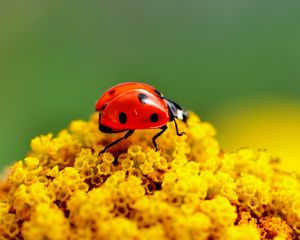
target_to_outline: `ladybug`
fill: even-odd
[[[104,93],[96,103],[96,109],[99,113],[99,131],[106,133],[115,133],[127,131],[125,135],[109,144],[99,153],[99,155],[103,153],[110,147],[127,138],[133,134],[136,129],[149,129],[158,128],[162,130],[152,137],[153,144],[156,150],[158,150],[156,140],[167,128],[167,123],[174,120],[177,136],[183,136],[184,132],[179,133],[177,124],[175,119],[179,119],[186,122],[188,115],[178,104],[164,97],[163,94],[153,87],[145,83],[133,82],[125,82],[112,87]]]

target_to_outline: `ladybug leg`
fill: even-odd
[[[162,135],[165,130],[166,132],[167,126],[165,125],[159,129],[161,129],[161,131],[157,133],[157,134],[153,136],[152,141],[153,144],[157,152],[158,149],[156,141],[157,138]]]
[[[107,149],[116,144],[124,139],[126,139],[134,133],[134,130],[130,130],[128,131],[127,131],[125,135],[122,137],[112,142],[106,146],[105,146],[103,150],[99,152],[98,156],[104,153]]]
[[[181,136],[186,133],[184,132],[179,133],[178,126],[176,121],[174,117],[174,120],[173,120],[175,124],[176,132],[176,134],[179,136]]]

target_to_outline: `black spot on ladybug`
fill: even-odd
[[[112,133],[113,132],[112,128],[110,128],[104,125],[100,124],[99,125],[99,130],[105,133]]]
[[[152,113],[150,117],[151,122],[157,122],[158,120],[158,114],[156,113]]]
[[[104,103],[100,108],[98,111],[103,111],[104,109],[107,105],[107,103]]]
[[[156,89],[154,89],[154,91],[159,97],[163,98],[163,94],[159,91]]]
[[[147,97],[148,99],[147,95],[143,94],[145,93],[141,93],[137,95],[139,96],[138,97],[139,101],[143,104],[146,104],[147,102]]]
[[[122,113],[119,113],[119,119],[120,123],[125,124],[127,120],[127,117],[125,113],[124,112],[120,112]]]
[[[113,95],[115,93],[115,89],[113,89],[109,91],[109,95]]]

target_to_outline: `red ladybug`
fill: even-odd
[[[167,129],[166,124],[171,121],[174,121],[177,135],[180,136],[185,133],[179,133],[177,124],[175,120],[177,118],[185,122],[187,118],[187,112],[183,111],[179,105],[172,101],[167,99],[157,90],[153,87],[144,83],[132,82],[125,82],[117,85],[109,89],[101,96],[96,105],[96,109],[99,113],[99,130],[105,133],[114,133],[127,131],[124,136],[107,145],[99,154],[104,153],[109,148],[124,139],[128,138],[137,129],[145,129],[158,128],[162,129],[152,139],[153,144],[157,151],[156,139]]]

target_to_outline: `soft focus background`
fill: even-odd
[[[29,148],[30,139],[37,135],[52,132],[56,133],[74,119],[86,119],[94,110],[94,104],[103,91],[114,84],[125,81],[141,81],[154,85],[170,98],[199,114],[203,120],[210,121],[216,126],[221,144],[225,150],[230,151],[240,147],[269,148],[273,154],[283,159],[285,166],[289,169],[297,170],[300,159],[300,19],[299,11],[300,1],[276,1],[272,0],[232,1],[195,0],[189,1],[148,1],[144,0],[128,1],[0,1],[0,98],[1,104],[0,133],[0,169],[11,162],[23,158]]]

